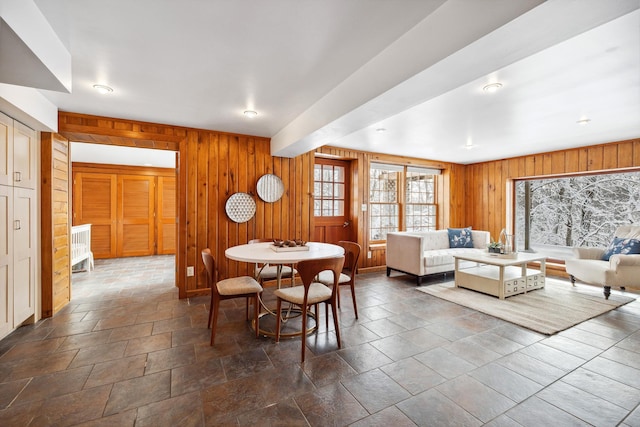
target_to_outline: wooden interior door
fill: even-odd
[[[316,158],[314,168],[314,241],[336,244],[341,240],[353,240],[353,230],[351,214],[351,164],[346,160]]]
[[[118,175],[118,230],[117,253],[118,257],[153,255],[155,251],[155,185],[154,187],[155,177],[151,176],[131,175]]]
[[[49,236],[46,244],[43,238],[42,263],[43,267],[41,276],[43,285],[51,288],[51,303],[43,298],[42,303],[43,312],[48,312],[52,315],[58,312],[71,301],[71,231],[70,227],[71,209],[71,190],[70,181],[71,175],[70,142],[59,134],[45,134],[41,139],[42,179],[41,194],[44,200],[45,195],[51,200],[52,208],[47,215],[42,212],[42,236]]]
[[[92,224],[92,238],[91,244],[94,258],[112,258],[117,256],[116,236],[117,228],[117,184],[116,175],[110,174],[82,173],[75,173],[73,197],[74,201],[74,216],[73,225]]]
[[[158,210],[157,217],[158,241],[157,254],[175,254],[176,248],[176,177],[159,176],[158,179]]]

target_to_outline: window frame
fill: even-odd
[[[403,167],[397,165],[389,164],[371,163],[369,167],[368,180],[367,186],[368,194],[368,230],[367,240],[371,243],[376,244],[386,242],[386,239],[372,239],[372,233],[373,229],[372,224],[372,219],[373,205],[386,206],[397,206],[397,218],[398,230],[402,229],[400,221],[402,217],[400,200],[402,196],[403,182]],[[396,174],[396,190],[395,188],[396,198],[395,202],[385,202],[373,201],[371,200],[372,186],[372,170],[375,169]]]
[[[375,204],[391,204],[398,205],[398,231],[406,231],[407,227],[406,220],[406,210],[408,204],[434,206],[435,212],[433,229],[436,229],[438,221],[438,180],[437,176],[442,174],[442,170],[427,166],[422,167],[418,166],[403,164],[379,162],[370,162],[368,170],[368,180],[367,185],[368,203],[367,224],[368,222],[367,240],[371,245],[385,244],[387,239],[372,239],[371,207]],[[373,202],[371,199],[371,171],[375,169],[398,172],[397,189],[397,203]],[[407,203],[407,172],[418,172],[422,173],[426,172],[430,175],[434,176],[433,181],[433,203]]]
[[[535,244],[532,247],[529,241],[529,249],[524,248],[526,238],[525,236],[522,241],[518,241],[518,215],[519,209],[523,209],[526,218],[527,209],[524,207],[520,208],[518,205],[518,185],[528,182],[561,179],[567,179],[579,177],[584,177],[621,174],[630,173],[640,173],[640,168],[625,168],[602,171],[589,171],[574,173],[532,176],[512,179],[511,189],[510,193],[512,198],[511,207],[511,215],[508,215],[513,226],[512,230],[516,239],[516,246],[520,251],[531,252],[548,252],[549,256],[548,260],[560,264],[564,264],[565,258],[573,256],[571,250],[571,246]],[[522,234],[526,234],[526,229]]]
[[[439,175],[439,170],[435,174],[433,169],[410,166],[406,166],[404,173],[404,189],[403,194],[405,199],[403,206],[402,220],[403,230],[408,231],[424,231],[422,230],[408,230],[407,219],[407,213],[409,205],[416,206],[424,206],[432,208],[434,210],[433,217],[433,228],[429,228],[426,230],[435,230],[437,226],[437,189],[436,176]],[[409,173],[415,173],[422,174],[433,177],[432,192],[424,192],[427,197],[431,196],[432,202],[409,202],[407,199],[409,187]]]
[[[314,185],[313,212],[314,220],[316,224],[323,224],[338,221],[344,222],[350,218],[350,213],[348,209],[351,203],[351,197],[350,178],[348,175],[348,168],[340,161],[335,161],[332,159],[321,158],[322,161],[314,163],[314,173],[317,165],[330,165],[333,167],[340,167],[344,168],[343,184],[344,190],[343,198],[338,198],[324,199],[321,192],[317,196],[315,189],[316,180],[314,174],[313,184]],[[344,205],[343,208],[343,215],[337,215],[327,216],[323,215],[317,216],[315,214],[315,202],[320,200],[321,206],[320,211],[322,212],[322,200],[331,200],[335,202],[337,200],[342,200]],[[331,182],[335,184],[335,180]],[[321,180],[321,183],[326,182]]]

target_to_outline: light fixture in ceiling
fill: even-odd
[[[253,110],[247,110],[243,112],[244,116],[248,118],[254,118],[259,114],[255,111]]]
[[[382,128],[377,128],[376,131],[378,133],[382,133],[386,132],[387,129],[385,128],[380,127]]]
[[[94,83],[93,88],[101,94],[107,94],[113,92],[113,90],[111,87],[104,85],[99,84],[95,84]]]
[[[483,87],[483,91],[489,93],[493,93],[500,89],[503,85],[500,83],[496,83],[498,82],[494,83],[488,84]]]
[[[465,145],[465,148],[468,150],[470,150],[476,147],[473,143],[471,139],[468,139]]]
[[[577,120],[576,123],[582,126],[584,126],[590,123],[591,120],[587,118],[584,118]]]

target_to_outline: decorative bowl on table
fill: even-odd
[[[292,240],[274,239],[271,247],[274,251],[278,252],[297,251],[308,251],[309,247],[306,244],[306,242],[299,239]]]

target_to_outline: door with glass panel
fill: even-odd
[[[351,169],[349,161],[333,159],[316,158],[314,168],[314,241],[330,243],[336,243],[342,240],[353,240],[355,236],[352,224],[352,212],[350,200],[351,187],[350,182]]]

